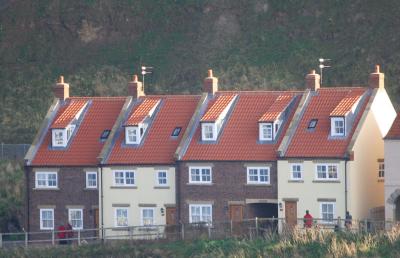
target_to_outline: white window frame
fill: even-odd
[[[194,184],[212,184],[212,167],[202,166],[203,167],[192,166],[194,167],[189,167],[189,183]],[[199,174],[199,181],[195,180],[192,180],[192,170],[194,169],[198,169],[200,173]],[[209,181],[203,180],[205,179],[203,178],[208,176],[204,173],[202,173],[206,170],[209,170],[210,172],[210,176],[209,174],[210,179]]]
[[[256,184],[269,185],[271,180],[270,177],[270,167],[247,167],[247,184]],[[267,181],[261,181],[261,174],[261,170],[267,170],[267,174],[262,176],[266,177],[267,175],[268,179]],[[256,170],[258,174],[254,175],[250,175],[250,170]],[[249,179],[252,177],[255,177],[253,176],[257,176],[257,181]]]
[[[52,172],[36,171],[35,174],[35,188],[40,189],[57,189],[58,187],[58,173],[56,172]],[[38,179],[39,175],[44,175],[45,177],[45,185],[39,185],[38,183]],[[55,175],[55,181],[56,185],[54,186],[50,186],[49,183],[49,176],[51,175]]]
[[[68,215],[69,221],[72,226],[72,227],[74,230],[83,229],[83,209],[74,208],[72,209],[68,209]],[[81,217],[77,220],[80,220],[81,224],[81,226],[79,227],[75,227],[73,221],[72,216],[72,212],[80,212]]]
[[[40,230],[53,230],[54,228],[54,209],[50,208],[46,208],[44,209],[40,209]],[[41,213],[45,212],[49,212],[50,211],[52,216],[51,221],[52,219],[52,225],[53,223],[52,227],[44,227],[43,218],[43,214]]]
[[[290,165],[291,167],[290,176],[291,180],[303,180],[303,164],[299,163],[294,163]],[[300,177],[296,177],[295,178],[294,173],[300,173]],[[294,167],[299,167],[300,169],[300,171],[296,171],[295,172]]]
[[[144,208],[140,208],[140,216],[141,226],[154,226],[156,224],[155,221],[155,208],[147,207],[142,207]],[[148,224],[145,224],[144,221],[145,217],[144,216],[144,211],[146,210],[151,210],[152,212],[152,223]]]
[[[91,189],[97,189],[98,186],[98,182],[97,171],[87,171],[86,174],[86,188]],[[89,185],[90,180],[89,177],[91,175],[95,175],[95,180],[96,184],[94,185]]]
[[[345,118],[343,117],[331,117],[331,136],[345,136],[346,134],[346,127]],[[342,125],[344,126],[337,126],[337,122],[342,122]],[[338,132],[338,130],[343,130],[343,132]]]
[[[168,171],[166,170],[159,170],[157,171],[156,172],[156,185],[161,186],[168,186]],[[160,177],[160,173],[165,173],[165,178],[161,178]],[[165,183],[160,183],[160,179],[164,180],[165,179]]]
[[[114,226],[117,227],[128,227],[129,225],[129,209],[124,207],[118,207],[114,209]],[[126,211],[126,226],[125,224],[123,225],[118,225],[118,210],[121,210]]]
[[[385,167],[385,165],[384,161],[378,161],[378,179],[384,179]]]
[[[67,137],[67,130],[65,129],[52,129],[52,146],[55,147],[66,147],[67,145],[68,140]],[[61,139],[58,139],[59,135],[57,134],[62,134],[61,137]]]
[[[319,181],[335,181],[339,180],[339,168],[338,164],[316,164],[315,167],[315,179]],[[336,178],[329,178],[329,167],[332,167],[330,166],[336,167]],[[318,167],[321,166],[325,167],[325,173],[326,177],[319,177],[318,172]]]
[[[201,124],[202,140],[205,141],[215,141],[217,138],[217,134],[218,134],[217,130],[217,126],[216,123],[203,123]],[[207,131],[206,127],[207,128],[211,129],[211,131]],[[207,134],[211,133],[211,136]]]
[[[125,129],[125,143],[128,144],[139,144],[141,140],[141,138],[140,131],[138,126],[126,126]],[[132,138],[135,136],[136,136],[136,141]],[[131,135],[134,131],[136,135]]]
[[[320,202],[320,214],[321,222],[324,223],[334,223],[335,215],[335,209],[336,207],[335,202]],[[332,220],[327,220],[323,218],[323,205],[332,205]]]
[[[273,123],[259,123],[259,139],[262,141],[272,141],[274,138],[274,127]],[[264,130],[265,128],[265,132]]]
[[[213,217],[213,212],[212,205],[210,204],[190,204],[189,207],[189,223],[199,223],[203,222],[208,223],[212,223]],[[200,213],[199,216],[200,217],[199,221],[193,221],[192,215],[193,216],[192,212],[192,208],[199,208]],[[209,216],[210,220],[204,220],[203,208],[209,208],[210,210],[210,214]]]
[[[113,185],[117,187],[119,186],[123,187],[124,186],[136,186],[136,175],[135,170],[114,170],[113,173]],[[133,179],[134,183],[132,184],[128,184],[127,181],[127,174],[129,173],[133,173]],[[122,180],[124,181],[121,183],[117,183],[116,180],[116,174],[118,173],[123,173]],[[129,179],[131,179],[130,177]]]

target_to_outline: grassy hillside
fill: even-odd
[[[368,0],[333,0],[327,1],[299,0],[256,0],[252,1],[240,0],[203,0],[121,0],[117,1],[99,0],[39,0],[5,0],[0,2],[0,141],[10,143],[30,143],[49,105],[52,95],[51,88],[59,74],[63,74],[71,85],[71,94],[76,95],[125,95],[126,82],[132,73],[138,73],[141,64],[155,66],[155,73],[146,79],[146,92],[151,93],[199,93],[207,68],[213,68],[220,79],[221,87],[227,89],[244,89],[259,88],[272,89],[303,88],[303,77],[310,68],[317,68],[318,57],[331,58],[333,67],[324,73],[324,81],[328,84],[341,84],[354,85],[367,83],[368,74],[375,63],[380,63],[386,75],[386,82],[393,101],[399,102],[400,56],[399,48],[400,4],[397,0],[378,1]]]

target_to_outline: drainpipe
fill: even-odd
[[[100,198],[101,210],[100,208],[101,216],[101,221],[102,237],[102,241],[104,241],[104,216],[103,209],[104,211],[103,202],[103,168],[101,164],[100,165],[100,170],[101,186],[101,191]]]
[[[348,209],[348,203],[347,199],[348,195],[347,184],[347,167],[348,159],[345,159],[345,215]]]

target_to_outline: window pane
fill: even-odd
[[[127,213],[127,209],[117,209],[116,212],[117,216],[116,220],[117,218],[117,226],[128,226]]]
[[[167,183],[167,175],[165,174],[168,174],[164,171],[160,171],[162,172],[158,172],[158,184],[161,185],[166,185]]]
[[[328,177],[331,178],[337,178],[337,167],[335,166],[328,166]]]
[[[191,169],[191,181],[197,182],[200,181],[200,169]]]
[[[134,179],[134,172],[127,172],[125,173],[126,179],[126,185],[133,185],[135,184]]]
[[[119,185],[124,184],[124,173],[122,172],[116,172],[114,173],[115,177],[115,184]]]
[[[326,166],[318,165],[317,168],[317,177],[320,178],[326,178]]]
[[[210,170],[208,169],[202,169],[202,181],[205,182],[211,182]]]

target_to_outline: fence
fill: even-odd
[[[233,221],[168,225],[137,226],[123,227],[116,227],[67,231],[61,231],[66,237],[60,239],[60,231],[23,232],[17,233],[0,233],[0,248],[20,246],[25,246],[71,244],[79,245],[93,243],[123,240],[138,241],[167,241],[206,239],[220,239],[232,237],[253,239],[259,237],[272,236],[280,234],[291,234],[294,229],[301,230],[306,230],[309,228],[314,228],[318,230],[332,231],[345,231],[357,233],[372,233],[381,232],[386,229],[390,229],[394,224],[390,221],[356,220],[352,220],[350,225],[345,220],[337,219],[327,221],[319,219],[314,219],[310,222],[305,222],[302,217],[289,224],[285,219],[269,218],[256,218],[237,222]]]
[[[29,144],[9,144],[1,143],[0,146],[0,160],[9,159],[15,159],[15,160],[19,159],[23,159],[30,146]]]

